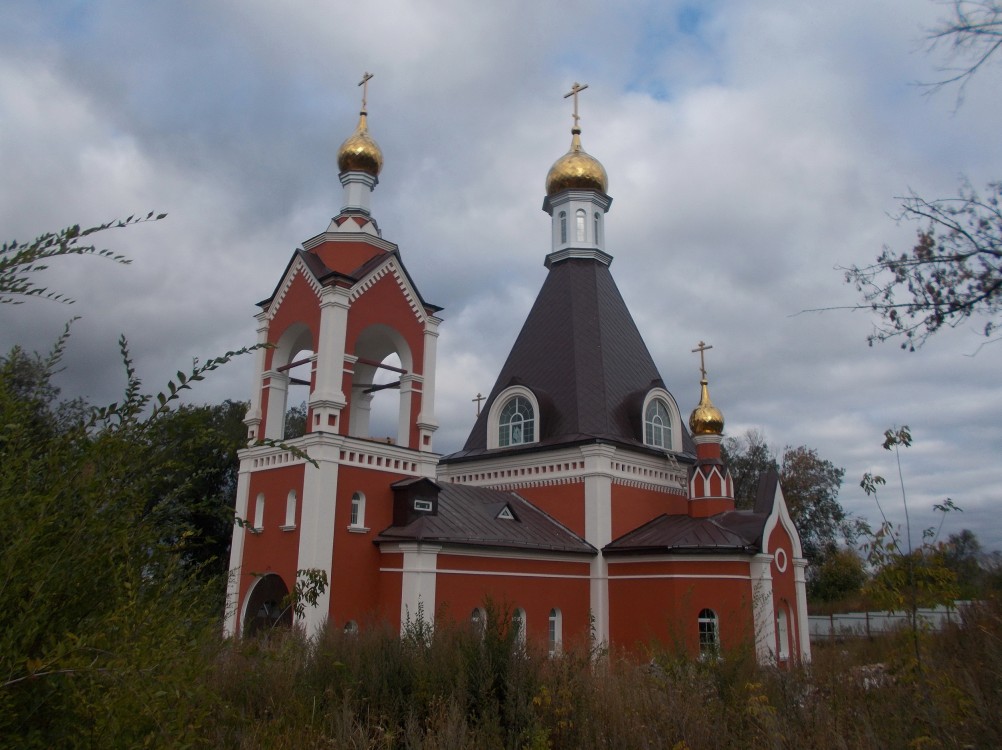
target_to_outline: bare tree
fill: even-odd
[[[940,68],[946,77],[928,85],[932,91],[954,84],[961,85],[958,97],[962,99],[964,88],[969,80],[1002,48],[1002,2],[998,0],[950,0],[950,15],[929,31],[929,38],[933,47],[948,45],[951,58],[960,63],[956,66]]]

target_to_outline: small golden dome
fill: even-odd
[[[571,189],[595,190],[603,193],[607,192],[608,182],[607,174],[601,163],[583,150],[580,138],[580,128],[574,127],[572,131],[572,143],[569,151],[555,162],[548,172],[546,179],[546,195],[551,196],[564,190]]]
[[[722,412],[713,405],[709,396],[707,379],[700,380],[701,390],[700,402],[690,415],[689,424],[691,430],[694,435],[718,435],[722,434],[724,423]]]
[[[341,172],[350,171],[358,171],[367,173],[373,176],[377,176],[381,170],[383,161],[382,153],[378,145],[369,134],[367,126],[367,113],[363,110],[360,114],[359,123],[354,133],[343,142],[338,151],[337,157],[338,167]]]

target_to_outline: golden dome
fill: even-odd
[[[607,192],[608,182],[607,174],[601,163],[583,150],[580,138],[580,128],[574,127],[572,131],[572,143],[569,151],[555,162],[548,172],[546,179],[546,195],[551,196],[568,189],[578,189],[595,190],[603,193]]]
[[[724,423],[722,412],[713,405],[709,396],[707,379],[700,380],[701,390],[700,402],[690,415],[689,424],[691,430],[694,435],[718,435],[722,434]]]
[[[383,161],[381,150],[378,145],[369,134],[366,119],[367,113],[363,110],[360,114],[358,126],[353,134],[343,142],[338,151],[337,157],[338,167],[341,172],[350,171],[358,171],[367,173],[373,176],[377,176],[381,170]]]

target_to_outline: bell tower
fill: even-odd
[[[271,296],[259,303],[257,322],[258,342],[269,346],[258,351],[250,406],[246,420],[250,446],[242,452],[233,543],[226,630],[232,634],[267,624],[287,592],[295,589],[298,570],[323,571],[329,583],[317,608],[307,608],[303,623],[311,633],[326,619],[352,621],[377,609],[378,564],[360,564],[377,553],[369,531],[391,524],[393,499],[389,484],[412,477],[434,477],[437,458],[431,442],[437,427],[434,410],[436,355],[440,308],[424,301],[403,263],[398,246],[384,239],[372,214],[371,198],[383,165],[382,151],[368,131],[367,90],[372,74],[365,73],[358,125],[337,151],[338,176],[343,189],[342,206],[325,231],[305,241],[292,256]],[[294,430],[286,414],[297,405],[296,393],[305,401],[305,423]]]

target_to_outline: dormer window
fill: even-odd
[[[671,419],[666,405],[661,399],[654,399],[648,404],[645,415],[645,443],[652,446],[663,448],[670,448],[672,443],[671,436]]]
[[[657,387],[650,390],[644,401],[642,416],[643,422],[643,428],[642,439],[645,445],[667,451],[676,451],[681,449],[682,430],[680,417],[677,406],[673,398],[664,388]]]
[[[522,396],[515,396],[506,403],[500,414],[498,440],[499,447],[511,446],[534,442],[535,438],[535,424],[534,411],[530,402]]]

